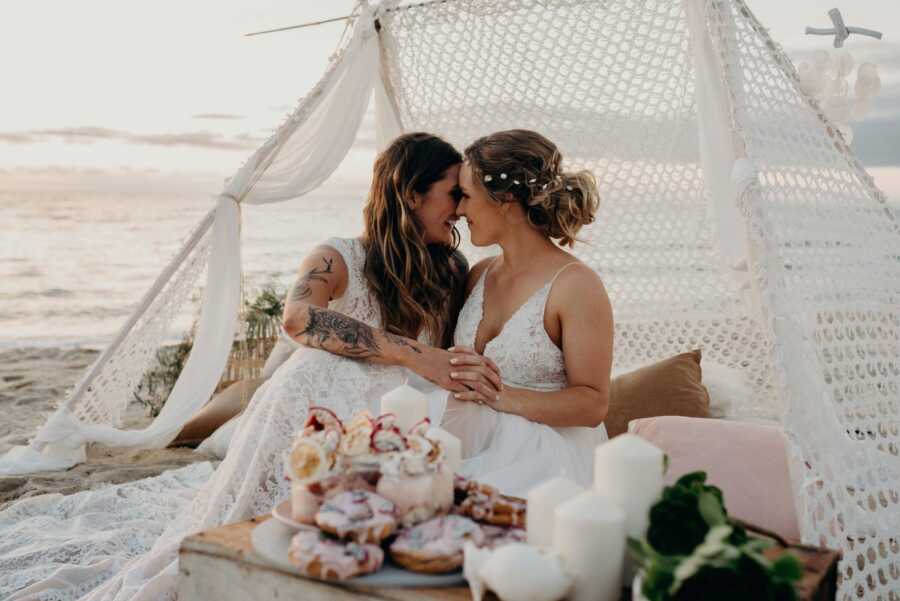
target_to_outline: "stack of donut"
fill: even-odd
[[[288,558],[304,576],[326,580],[342,580],[374,572],[382,567],[386,549],[394,562],[411,571],[434,574],[454,571],[462,567],[465,542],[492,548],[510,542],[524,542],[525,502],[501,495],[494,488],[455,476],[446,468],[441,442],[427,437],[427,418],[404,434],[397,428],[392,413],[373,418],[368,412],[358,413],[345,423],[326,408],[313,407],[304,428],[284,457],[285,475],[291,482],[292,519],[309,526],[292,537]]]

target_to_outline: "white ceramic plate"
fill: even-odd
[[[298,522],[292,519],[291,514],[291,500],[287,499],[273,508],[272,512],[272,516],[281,523],[294,531],[298,531],[302,529],[318,529],[314,526]]]
[[[342,581],[337,583],[378,587],[444,587],[464,585],[465,581],[460,570],[447,574],[433,575],[416,573],[401,568],[386,558],[383,567],[375,573]],[[251,540],[254,550],[270,563],[286,571],[297,573],[297,569],[288,561],[288,551],[291,539],[297,530],[272,518],[255,527],[251,533]]]

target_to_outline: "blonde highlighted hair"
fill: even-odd
[[[476,179],[496,202],[519,202],[530,224],[563,246],[573,246],[578,232],[583,226],[593,222],[600,201],[595,178],[590,171],[565,172],[561,170],[561,155],[555,144],[540,134],[531,130],[514,129],[494,133],[478,139],[465,149],[464,156]]]

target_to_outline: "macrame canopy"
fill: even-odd
[[[615,370],[621,371],[699,347],[707,360],[731,371],[752,393],[733,409],[738,418],[779,418],[785,430],[797,513],[804,541],[844,550],[841,597],[886,596],[900,585],[900,549],[893,538],[900,527],[900,230],[876,187],[828,116],[803,88],[791,62],[742,0],[446,0],[413,4],[357,5],[344,39],[322,80],[233,178],[182,250],[170,263],[117,338],[28,447],[13,451],[0,465],[6,473],[73,464],[83,456],[83,444],[96,441],[121,446],[163,446],[212,393],[230,350],[239,304],[240,254],[238,205],[292,200],[321,184],[348,152],[370,99],[374,95],[379,145],[406,131],[433,131],[460,148],[488,132],[520,126],[539,131],[558,144],[569,169],[590,169],[597,177],[603,202],[596,222],[584,230],[574,252],[602,276],[616,312]],[[197,343],[161,415],[144,431],[116,429],[132,390],[149,365],[176,308],[186,300],[189,283],[207,268]],[[473,260],[483,250],[466,248]]]

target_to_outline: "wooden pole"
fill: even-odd
[[[345,15],[347,16],[333,18],[319,21],[305,23],[297,25],[261,31],[253,32],[245,34],[245,37],[248,37],[265,34],[290,30],[305,28],[319,25],[334,22],[346,20],[352,17],[352,15]]]

